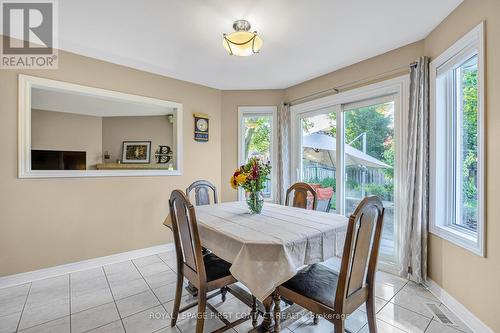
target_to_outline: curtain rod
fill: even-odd
[[[304,102],[308,100],[321,95],[325,95],[325,96],[329,95],[328,92],[331,92],[331,94],[335,94],[339,93],[342,88],[344,88],[355,85],[360,83],[367,82],[374,80],[378,78],[386,76],[390,74],[394,74],[405,69],[410,69],[408,68],[414,67],[419,63],[415,61],[415,62],[410,63],[410,65],[401,66],[392,70],[381,73],[368,77],[362,79],[356,80],[342,84],[338,86],[330,88],[314,93],[298,98],[293,99],[283,104],[288,105],[297,104],[298,100]]]

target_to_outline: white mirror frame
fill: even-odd
[[[120,176],[124,177],[137,176],[175,176],[182,175],[182,162],[183,158],[182,154],[183,124],[182,118],[183,110],[183,105],[180,103],[135,95],[59,81],[20,74],[18,81],[19,94],[18,123],[18,178],[59,178],[82,177],[113,177]],[[173,132],[174,154],[177,168],[174,170],[158,170],[154,169],[142,170],[138,169],[116,170],[31,170],[31,92],[34,87],[59,89],[103,97],[110,97],[137,103],[146,103],[175,109],[174,118],[176,121]]]

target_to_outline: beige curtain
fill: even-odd
[[[276,199],[276,203],[284,204],[286,191],[290,184],[290,105],[286,103],[282,103],[278,111],[277,123],[278,135],[278,159],[276,169],[277,180]]]
[[[427,245],[429,213],[428,209],[429,197],[429,58],[421,57],[411,69],[410,78],[410,96],[407,127],[406,159],[407,163],[405,172],[404,195],[406,202],[401,253],[401,275],[420,283],[425,281],[427,277]]]

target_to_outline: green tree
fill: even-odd
[[[270,150],[270,139],[271,131],[269,119],[265,117],[252,117],[248,118],[245,118],[245,126],[246,130],[245,137],[245,153],[248,159],[250,153],[267,154]]]
[[[463,107],[462,131],[461,135],[463,141],[461,155],[463,165],[462,174],[462,189],[464,204],[464,220],[470,227],[475,228],[477,221],[477,127],[478,94],[477,85],[477,67],[473,66],[462,71],[462,85]]]
[[[386,103],[377,105],[369,106],[347,111],[344,113],[345,131],[345,142],[358,150],[362,150],[362,137],[357,138],[361,133],[366,133],[366,153],[371,156],[380,160],[388,162],[385,151],[390,148],[389,142],[392,144],[392,138],[394,133],[393,122],[393,107],[392,103]],[[332,112],[329,116],[332,124],[336,122],[336,114]],[[332,126],[331,135],[335,137],[336,133],[336,128]]]

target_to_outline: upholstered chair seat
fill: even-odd
[[[284,287],[300,295],[323,304],[328,307],[333,309],[338,280],[338,273],[322,264],[313,264],[302,269],[292,278],[283,284]]]
[[[205,255],[204,254],[203,258],[205,266],[207,282],[213,281],[221,278],[231,276],[229,269],[231,264],[225,261],[212,253],[209,253]]]

